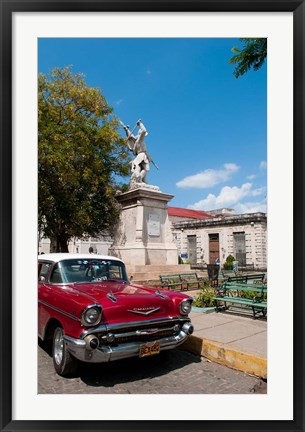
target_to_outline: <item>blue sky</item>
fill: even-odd
[[[258,72],[251,71],[236,80],[233,74],[233,66],[229,64],[232,46],[240,46],[240,39],[220,38],[102,38],[98,39],[84,38],[50,38],[38,40],[38,72],[48,73],[55,67],[73,66],[73,73],[84,73],[87,85],[99,88],[118,117],[132,128],[140,117],[149,133],[146,139],[148,150],[160,170],[151,165],[147,183],[159,186],[162,192],[175,195],[169,205],[200,210],[211,210],[225,207],[235,209],[236,213],[266,212],[267,156],[267,68],[265,64]]]

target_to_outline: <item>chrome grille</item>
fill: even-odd
[[[106,335],[107,334],[99,335],[100,343],[110,345],[115,345],[127,343],[152,341],[157,340],[168,337],[178,334],[183,324],[181,321],[172,321],[170,322],[158,323],[158,325],[146,324],[138,325],[135,329],[129,327],[121,328],[112,332],[110,329],[109,333],[113,333],[116,339],[111,343],[107,342]],[[174,327],[179,323],[179,329]]]
[[[137,333],[132,335],[125,335],[119,334],[121,335],[116,335],[116,343],[118,344],[123,343],[127,343],[137,341],[150,341],[157,340],[164,337],[172,336],[174,333],[173,329],[167,329],[169,330],[164,329],[152,334],[141,334]]]

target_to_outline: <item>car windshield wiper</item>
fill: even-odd
[[[127,283],[127,281],[123,279],[118,278],[102,279],[98,278],[94,279],[94,278],[90,280],[89,280],[70,282],[68,283],[71,284],[76,285],[80,284],[91,283],[101,283],[112,282]]]
[[[85,280],[83,281],[79,281],[69,282],[69,284],[77,285],[80,284],[88,283],[91,281],[87,281]]]
[[[106,280],[102,282],[119,282],[123,283],[123,282],[127,283],[127,281],[123,279],[119,278],[108,278],[110,279],[106,279]]]

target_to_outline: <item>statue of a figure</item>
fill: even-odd
[[[137,182],[142,182],[147,183],[147,179],[146,176],[150,168],[151,157],[149,156],[144,140],[145,136],[148,135],[147,131],[143,123],[138,119],[137,124],[139,128],[137,135],[133,135],[133,133],[129,131],[128,127],[124,125],[123,126],[126,133],[128,146],[135,156],[134,160],[131,163],[132,179],[130,180]]]

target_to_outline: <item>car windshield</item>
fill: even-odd
[[[50,283],[86,283],[90,282],[118,280],[121,281],[128,281],[124,264],[122,262],[109,259],[95,259],[71,259],[60,261],[55,265],[50,278]]]

